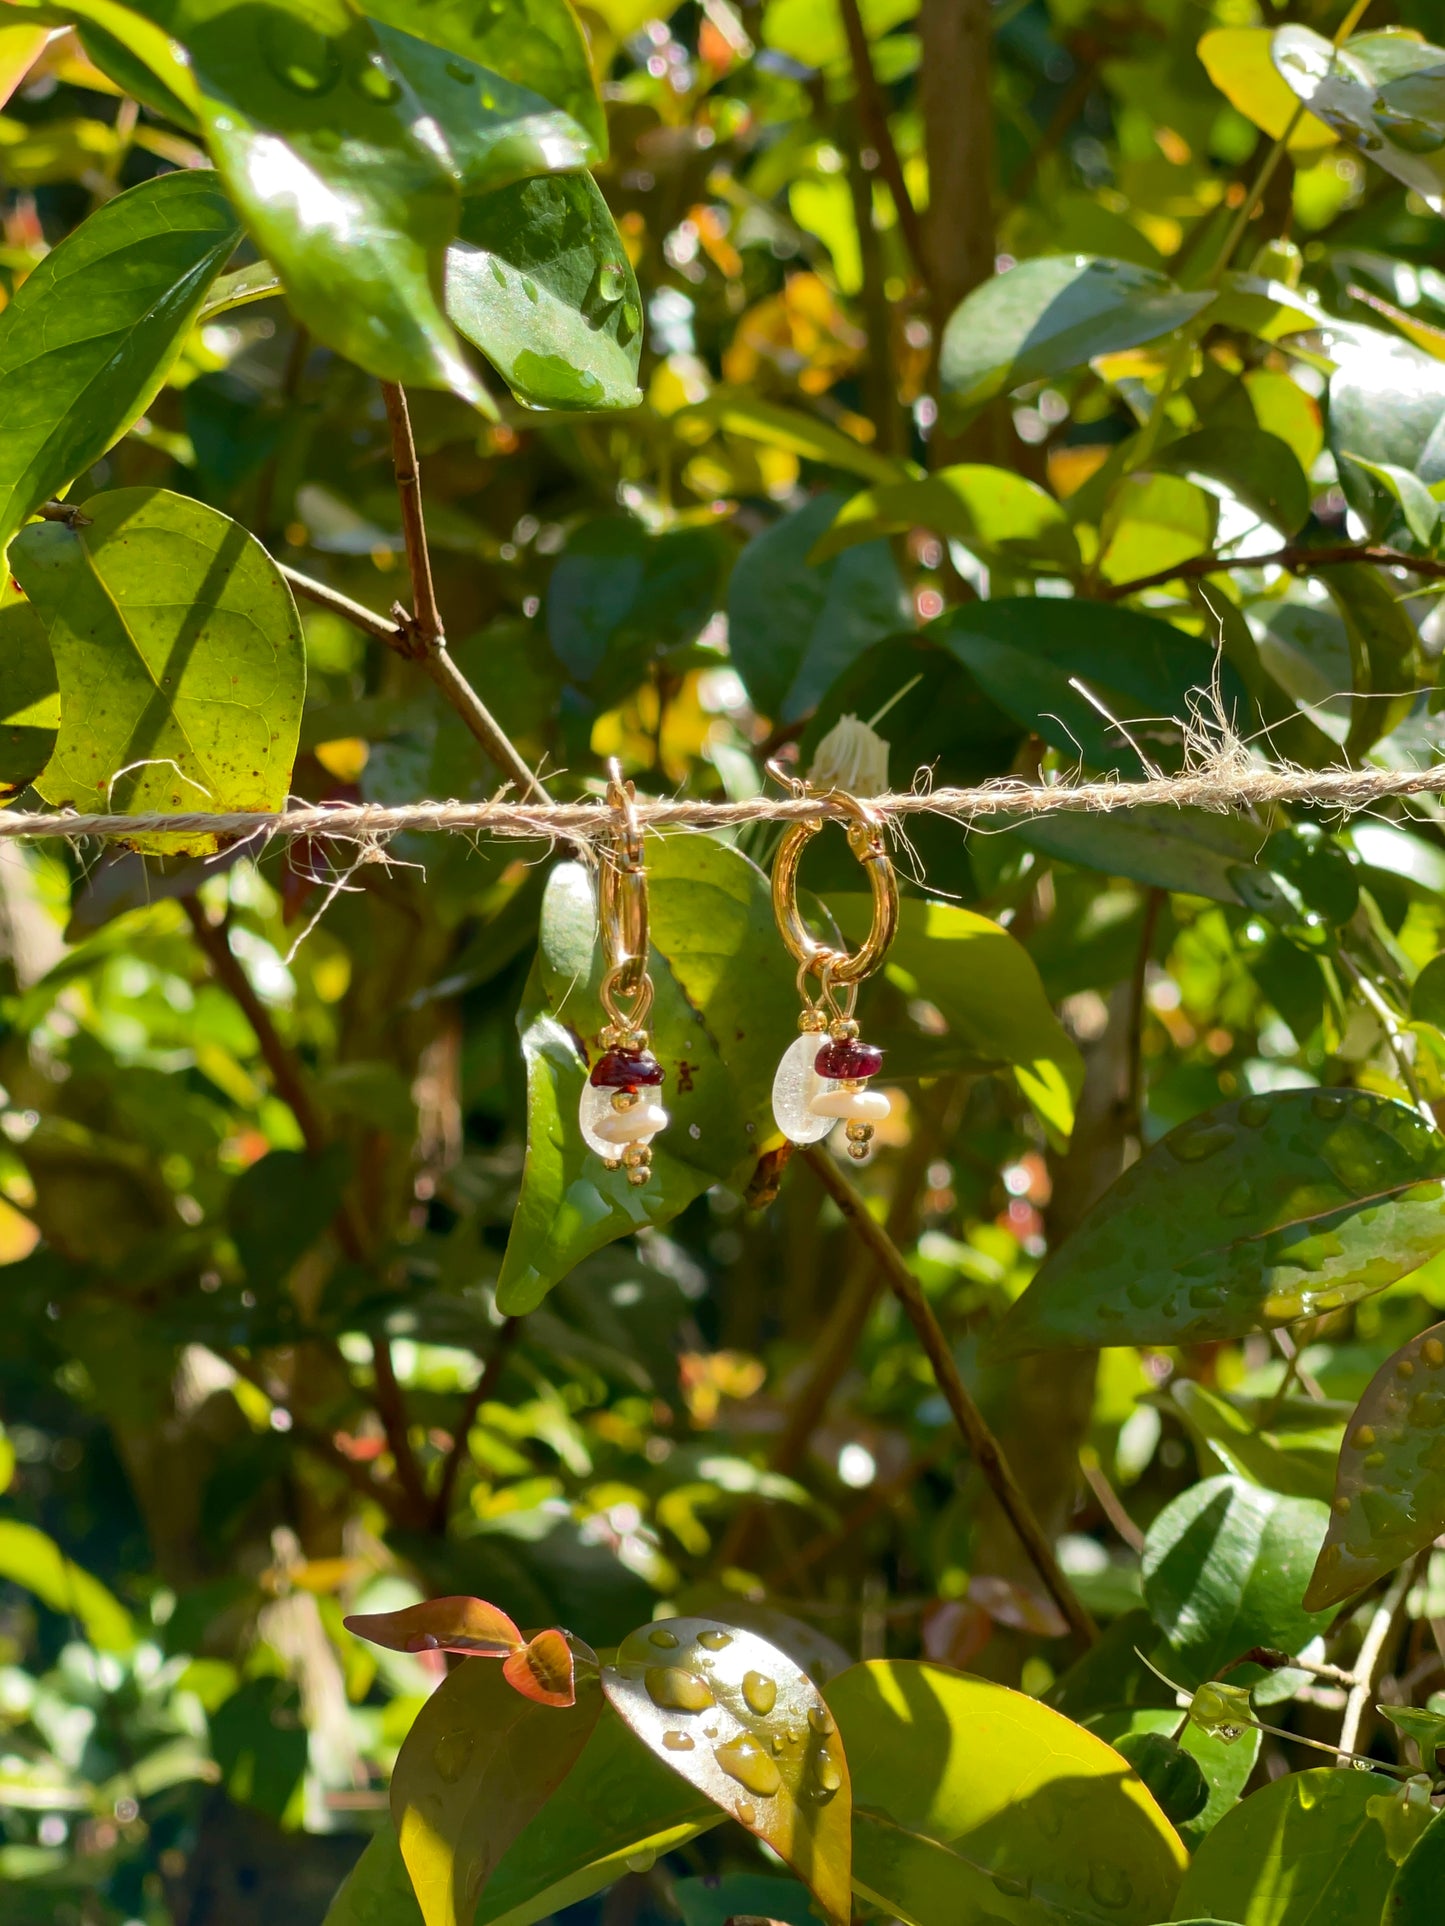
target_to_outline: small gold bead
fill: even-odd
[[[867,1080],[842,1080],[838,1087],[845,1093],[858,1093],[867,1089]]]
[[[615,1112],[626,1112],[636,1107],[641,1101],[640,1092],[632,1089],[618,1089],[612,1094],[611,1107]]]
[[[874,1126],[867,1122],[853,1121],[846,1124],[846,1138],[849,1143],[866,1145],[871,1142],[874,1134]]]
[[[604,1168],[610,1171],[616,1171],[622,1167],[622,1158],[606,1158],[603,1160]]]
[[[856,1040],[860,1033],[860,1027],[857,1021],[851,1018],[837,1018],[829,1027],[829,1034],[835,1041],[849,1041]]]
[[[622,1162],[629,1171],[638,1168],[645,1170],[651,1167],[651,1150],[647,1144],[636,1143],[628,1146],[624,1152]]]
[[[870,1153],[870,1147],[867,1143],[850,1141],[847,1145],[848,1156],[856,1161],[863,1161],[867,1159]]]
[[[650,1166],[638,1166],[627,1169],[627,1181],[634,1187],[641,1187],[648,1182],[650,1175]]]
[[[822,1012],[815,1010],[806,1010],[799,1016],[799,1030],[805,1034],[821,1034],[827,1031],[828,1026],[826,1018]]]

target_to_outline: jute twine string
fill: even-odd
[[[870,797],[870,806],[887,820],[933,815],[962,822],[1068,814],[1102,814],[1168,806],[1232,815],[1288,803],[1311,803],[1349,816],[1392,798],[1445,794],[1445,762],[1425,769],[1246,767],[1231,758],[1227,767],[1207,767],[1134,781],[1111,778],[1039,784],[1004,778],[973,787],[920,787]],[[502,797],[483,802],[427,801],[402,805],[304,805],[273,813],[196,811],[118,813],[0,812],[0,841],[207,835],[227,840],[331,837],[383,841],[403,832],[482,834],[502,839],[597,844],[609,839],[616,824],[602,799],[541,804]],[[684,827],[704,831],[822,816],[844,820],[845,808],[826,796],[764,796],[730,802],[638,797],[635,817],[646,828]]]

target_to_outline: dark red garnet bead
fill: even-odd
[[[638,1052],[613,1049],[603,1053],[591,1070],[589,1080],[592,1086],[620,1089],[632,1089],[663,1084],[665,1072],[651,1051]]]
[[[851,1082],[865,1080],[877,1074],[882,1069],[883,1053],[880,1048],[854,1040],[835,1040],[824,1043],[815,1060],[814,1069],[819,1076],[834,1080]]]

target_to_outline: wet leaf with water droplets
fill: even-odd
[[[1428,1820],[1429,1809],[1406,1810],[1397,1784],[1381,1775],[1324,1768],[1294,1773],[1262,1787],[1226,1816],[1200,1846],[1180,1888],[1176,1914],[1236,1921],[1242,1926],[1360,1926],[1377,1921],[1398,1865]]]
[[[1445,1323],[1419,1334],[1386,1361],[1372,1379],[1346,1428],[1340,1452],[1328,1530],[1305,1597],[1314,1609],[1333,1608],[1432,1543],[1445,1527]]]
[[[1125,1759],[1092,1733],[1020,1692],[925,1663],[874,1660],[854,1667],[832,1683],[826,1695],[848,1749],[854,1787],[854,1884],[860,1896],[912,1926],[957,1926],[961,1920],[1001,1920],[1008,1926],[1059,1926],[1062,1921],[1147,1926],[1168,1917],[1186,1856],[1171,1825]]]
[[[1445,210],[1445,50],[1395,33],[1356,35],[1340,48],[1307,27],[1287,24],[1275,33],[1272,50],[1275,68],[1295,94],[1327,128],[1414,191],[1438,213]]]
[[[470,1926],[480,1896],[506,1850],[543,1808],[582,1752],[603,1707],[595,1655],[578,1641],[570,1641],[577,1668],[576,1703],[567,1707],[540,1704],[513,1688],[498,1665],[475,1657],[460,1664],[422,1707],[398,1757],[391,1788],[391,1813],[426,1926]]]
[[[1234,1477],[1217,1477],[1195,1485],[1168,1504],[1149,1528],[1142,1557],[1145,1602],[1177,1656],[1177,1666],[1165,1661],[1160,1668],[1181,1685],[1193,1687],[1250,1648],[1263,1645],[1295,1654],[1329,1623],[1301,1604],[1307,1571],[1323,1534],[1328,1511],[1319,1501],[1281,1496]]]
[[[616,1712],[671,1768],[770,1846],[806,1882],[828,1920],[845,1925],[850,1916],[850,1796],[848,1767],[832,1716],[816,1687],[786,1655],[751,1631],[698,1618],[670,1618],[665,1629],[678,1641],[660,1667],[652,1628],[633,1633],[619,1648],[616,1665],[603,1670],[603,1687]]]
[[[1005,1358],[1045,1349],[1140,1343],[1193,1343],[1240,1336],[1348,1304],[1382,1289],[1424,1262],[1439,1246],[1445,1183],[1445,1143],[1406,1105],[1362,1092],[1290,1090],[1247,1098],[1203,1113],[1169,1133],[1107,1190],[1076,1231],[1051,1256],[994,1333],[993,1355]]]

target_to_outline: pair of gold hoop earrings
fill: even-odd
[[[822,814],[802,816],[788,827],[776,853],[771,880],[773,910],[783,942],[798,966],[799,1035],[784,1053],[774,1078],[771,1102],[782,1135],[799,1146],[819,1141],[843,1122],[849,1156],[866,1159],[877,1127],[890,1114],[889,1098],[868,1086],[882,1068],[882,1050],[862,1040],[854,1012],[859,985],[882,964],[897,929],[898,885],[877,811],[843,790],[815,796],[805,783],[793,780],[795,796],[832,804],[844,811],[849,848],[869,878],[873,917],[866,941],[853,953],[817,940],[803,918],[798,901],[798,870],[805,849],[829,819]],[[659,1096],[666,1074],[652,1051],[647,1022],[654,995],[647,967],[649,936],[646,870],[632,783],[623,781],[614,764],[606,798],[616,826],[600,868],[598,903],[605,967],[599,994],[607,1019],[579,1106],[580,1134],[609,1169],[625,1168],[629,1183],[643,1186],[650,1175],[652,1141],[670,1122]]]

